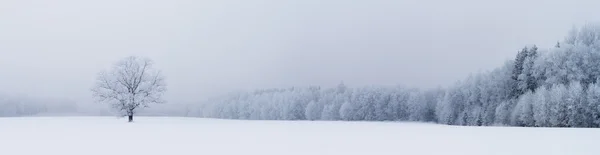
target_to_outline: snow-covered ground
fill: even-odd
[[[486,127],[463,127],[414,123],[382,122],[328,122],[292,121],[253,121],[186,118],[136,117],[136,123],[126,123],[126,119],[111,117],[26,117],[22,118],[0,118],[0,154],[13,155],[397,155],[401,154],[456,155],[530,155],[534,154],[547,155],[600,155],[600,129],[561,129],[539,128]]]

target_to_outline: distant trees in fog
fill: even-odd
[[[10,95],[4,94],[0,94],[0,117],[30,116],[40,115],[57,114],[63,114],[70,113],[74,112],[77,108],[74,102],[68,101],[67,100],[49,99],[36,98],[21,96]]]
[[[105,105],[90,103],[80,103],[69,100],[48,98],[43,98],[27,96],[9,95],[0,93],[0,117],[36,116],[113,116],[121,114],[120,112]],[[176,116],[181,117],[188,116],[192,116],[191,110],[194,110],[191,104],[172,103],[168,104],[158,104],[148,108],[140,109],[135,115],[142,116]]]
[[[436,101],[426,97],[438,98],[438,96],[443,95],[441,90],[423,92],[413,89],[407,89],[400,87],[377,87],[349,88],[341,83],[338,87],[334,88],[323,89],[319,87],[297,88],[264,90],[251,93],[240,93],[223,98],[211,101],[201,106],[200,116],[235,119],[276,120],[343,120],[354,121],[358,120],[377,121],[407,120],[416,121],[435,121],[435,109]]]

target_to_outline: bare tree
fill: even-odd
[[[120,112],[122,116],[128,116],[130,122],[132,122],[136,109],[149,107],[150,104],[165,103],[162,99],[162,96],[166,90],[166,85],[163,77],[160,71],[153,68],[153,62],[149,59],[130,56],[116,63],[113,67],[111,71],[103,71],[98,74],[97,80],[95,85],[92,89],[93,96],[100,102],[110,103],[114,108]]]

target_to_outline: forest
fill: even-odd
[[[264,89],[248,92],[238,92],[216,97],[188,105],[176,104],[158,105],[140,114],[145,115],[179,116],[255,120],[317,120],[340,121],[404,121],[431,122],[450,125],[481,126],[564,127],[600,127],[600,41],[600,24],[588,24],[580,27],[573,28],[562,41],[558,41],[554,47],[542,48],[532,45],[518,50],[514,59],[508,60],[501,66],[490,71],[474,73],[450,86],[433,89],[422,89],[399,86],[372,86],[350,87],[340,82],[337,87],[327,88],[316,86],[269,89]],[[0,116],[27,116],[45,114],[60,114],[111,115],[109,111],[85,108],[69,101],[25,98],[12,96],[0,95]],[[56,104],[47,104],[52,101]]]
[[[453,125],[476,126],[489,126],[493,125],[535,127],[600,127],[600,76],[600,25],[588,24],[571,30],[563,40],[556,43],[554,47],[541,49],[534,45],[519,50],[513,60],[508,60],[500,67],[490,71],[473,74],[449,87],[429,90],[423,90],[398,86],[369,86],[350,88],[341,83],[336,88],[323,88],[316,86],[298,88],[257,90],[253,92],[234,93],[212,99],[201,106],[194,116],[217,118],[263,120],[332,120],[355,121],[407,121],[430,122]]]

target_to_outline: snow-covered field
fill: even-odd
[[[534,154],[547,155],[600,155],[600,129],[559,129],[537,128],[485,127],[462,127],[428,124],[388,122],[328,122],[292,121],[254,121],[189,118],[136,117],[136,123],[127,123],[125,119],[110,117],[26,117],[22,118],[0,118],[0,154],[13,155],[243,155],[386,155],[415,154],[448,155],[530,155]]]

